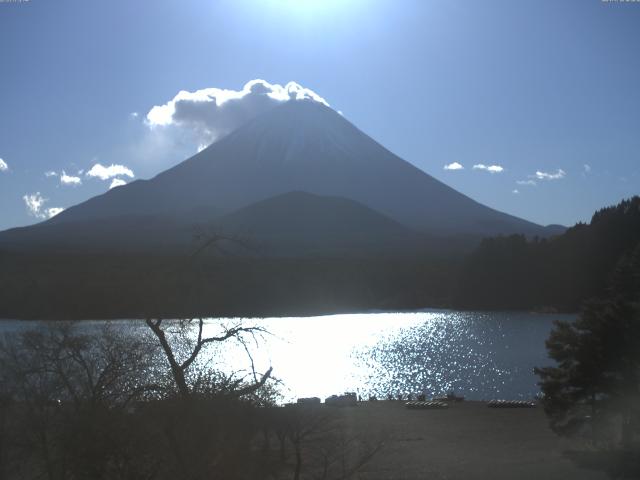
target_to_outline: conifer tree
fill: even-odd
[[[639,403],[640,399],[640,245],[630,254],[623,256],[614,272],[605,298],[592,300],[586,304],[578,319],[574,322],[557,322],[547,342],[548,355],[557,362],[556,366],[536,369],[544,396],[542,402],[553,429],[560,434],[569,434],[579,425],[589,420],[593,424],[597,420],[617,417],[621,420],[623,445],[629,447],[640,415]]]

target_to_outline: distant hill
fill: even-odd
[[[413,251],[417,250],[425,240],[422,236],[393,220],[352,200],[338,197],[319,196],[303,192],[291,192],[264,200],[238,210],[215,221],[213,230],[228,232],[248,240],[258,254],[293,256],[301,254],[325,254],[366,255],[378,252],[406,252],[408,248]]]
[[[354,201],[343,198],[320,196],[302,192],[289,192],[248,206],[226,215],[205,217],[207,221],[199,224],[189,217],[181,218],[176,215],[128,215],[63,222],[46,222],[30,227],[11,229],[0,234],[0,245],[11,250],[25,251],[85,253],[133,253],[137,252],[183,254],[187,256],[196,250],[209,235],[220,234],[238,241],[225,241],[225,248],[237,254],[252,256],[303,256],[312,255],[359,256],[381,253],[408,255],[424,249],[428,239],[393,220]]]
[[[61,223],[45,222],[31,226],[11,229],[0,233],[0,248],[10,251],[28,252],[32,251],[56,253],[63,252],[80,254],[102,252],[114,253],[135,252],[156,252],[167,251],[188,253],[190,247],[195,248],[194,238],[196,231],[193,224],[174,216],[146,215],[131,214],[98,219],[86,219]]]

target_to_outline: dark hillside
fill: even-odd
[[[567,311],[577,311],[584,300],[602,294],[614,268],[622,256],[631,252],[640,242],[640,197],[636,196],[617,205],[597,210],[589,224],[578,224],[561,235],[547,239],[528,240],[520,235],[500,237],[485,239],[474,253],[467,258],[462,268],[454,302],[458,307],[489,309],[542,309],[549,308]]]

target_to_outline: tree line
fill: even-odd
[[[580,223],[569,229],[564,234],[548,239],[528,239],[521,235],[484,239],[475,251],[466,258],[459,273],[455,288],[453,304],[459,308],[476,309],[553,310],[575,312],[580,310],[584,301],[604,294],[617,263],[640,243],[640,197],[636,196],[616,205],[599,210],[593,216],[589,224]]]
[[[595,213],[589,224],[577,224],[563,234],[549,239],[526,238],[523,234],[482,239],[474,250],[466,241],[447,251],[425,249],[410,256],[404,252],[394,255],[315,257],[264,257],[248,255],[222,255],[207,251],[199,255],[197,262],[178,255],[147,253],[0,252],[0,318],[53,319],[120,318],[144,318],[149,314],[170,318],[198,316],[279,316],[312,315],[371,310],[397,310],[427,308],[443,308],[491,310],[528,310],[578,312],[585,300],[602,294],[618,260],[640,242],[640,197],[636,196]]]

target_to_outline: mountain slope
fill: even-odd
[[[34,251],[86,253],[93,252],[123,253],[128,252],[156,252],[166,250],[187,252],[197,247],[194,240],[196,232],[195,225],[173,216],[129,214],[95,219],[90,218],[63,222],[45,222],[31,226],[11,229],[0,233],[0,248],[12,251]]]
[[[214,208],[226,213],[276,195],[294,191],[303,191],[319,195],[344,197],[358,202],[411,228],[439,235],[459,234],[486,235],[517,233],[543,235],[547,233],[543,227],[484,206],[450,188],[387,150],[355,127],[332,109],[311,101],[289,101],[256,118],[189,159],[149,180],[140,180],[112,190],[65,211],[47,222],[58,223],[130,214],[151,215],[181,214],[200,208]]]
[[[355,201],[337,197],[318,196],[304,192],[288,192],[253,204],[218,218],[205,212],[197,212],[204,221],[195,223],[191,217],[143,215],[126,215],[97,219],[89,219],[64,222],[45,222],[35,226],[13,229],[0,233],[0,246],[12,250],[88,253],[93,252],[165,252],[189,254],[197,249],[202,239],[198,240],[196,235],[220,233],[237,238],[246,244],[246,248],[227,242],[225,248],[230,248],[240,254],[276,256],[364,254],[399,252],[403,254],[423,249],[427,238]]]
[[[354,201],[339,197],[318,196],[304,192],[289,192],[248,206],[221,218],[215,222],[216,230],[233,233],[247,239],[262,253],[292,256],[303,254],[334,254],[338,253],[361,254],[414,250],[418,249],[425,240],[421,236],[398,223]]]

